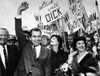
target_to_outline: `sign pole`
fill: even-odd
[[[64,46],[63,44],[64,48],[64,51],[68,53],[69,52],[66,45],[66,39],[64,31],[64,21],[62,20],[64,20],[63,16],[61,17],[62,23],[62,30],[64,42]]]
[[[98,1],[96,0],[95,1],[95,3],[97,11],[99,18],[99,27],[100,25],[100,14],[98,5]],[[97,31],[98,33],[98,30]]]

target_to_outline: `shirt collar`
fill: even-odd
[[[41,47],[40,45],[38,46],[34,47],[37,49]]]
[[[7,48],[7,45],[4,45],[5,48]],[[4,46],[0,45],[0,49],[1,47],[4,48],[2,47]]]

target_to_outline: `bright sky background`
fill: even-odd
[[[23,16],[22,14],[23,20],[23,24],[22,22],[23,26],[27,26],[28,24],[28,28],[32,28],[36,26],[36,24],[35,20],[34,15],[38,10],[39,4],[40,6],[42,2],[45,1],[51,1],[49,0],[0,0],[0,28],[3,27],[7,28],[9,30],[10,34],[15,34],[14,27],[15,26],[14,17],[15,17],[17,12],[17,8],[19,7],[21,3],[27,1],[29,4],[29,9],[23,12]],[[94,11],[96,7],[95,6],[95,0],[83,0],[83,3],[88,14]],[[98,0],[98,5],[100,5],[100,0]],[[62,5],[65,9],[67,7],[64,7],[66,5]],[[66,1],[68,0],[63,0]]]

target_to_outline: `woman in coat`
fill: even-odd
[[[54,76],[59,75],[60,76],[64,74],[59,70],[61,69],[59,69],[62,64],[65,63],[68,57],[66,56],[68,56],[66,51],[65,53],[64,50],[62,48],[62,38],[58,35],[52,35],[50,39],[51,51],[51,76]]]
[[[86,41],[85,37],[78,37],[74,39],[73,43],[74,45],[73,46],[75,51],[69,55],[67,63],[63,64],[62,69],[64,70],[62,71],[67,71],[67,74],[70,70],[72,74],[72,76],[100,76],[98,75],[100,71],[99,70],[98,64],[96,58],[91,54],[93,53],[88,52],[86,49]]]

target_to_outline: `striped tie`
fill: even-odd
[[[5,60],[5,64],[7,67],[7,60],[8,62],[7,53],[5,47],[3,47],[3,49]]]

